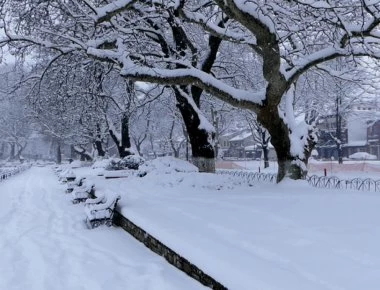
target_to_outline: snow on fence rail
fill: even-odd
[[[216,170],[217,174],[225,174],[239,177],[246,178],[248,182],[261,182],[276,183],[277,178],[277,174],[263,173],[255,172],[251,172],[240,170]]]
[[[0,168],[0,182],[1,182],[9,178],[10,177],[22,172],[31,167],[31,165],[21,165],[23,166],[18,166],[14,168],[10,169],[4,168]]]
[[[365,191],[380,192],[380,180],[376,180],[369,178],[362,179],[360,178],[355,178],[351,180],[342,180],[337,177],[333,176],[330,177],[324,176],[311,175],[313,176],[307,176],[306,179],[311,186],[319,188],[337,189],[341,189],[358,190]],[[277,175],[268,173],[249,172],[241,170],[217,170],[217,174],[226,174],[243,178],[245,178],[250,182],[262,182],[275,183],[277,179]]]
[[[342,180],[336,177],[332,176],[332,177],[312,175],[312,176],[306,178],[309,184],[315,187],[321,188],[344,189],[348,189],[365,191],[380,192],[380,180],[376,180],[369,178],[362,179],[360,178],[356,178],[349,180]]]

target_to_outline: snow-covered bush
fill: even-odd
[[[153,172],[163,174],[161,173],[168,174],[178,172],[182,172],[186,173],[193,172],[198,172],[198,168],[189,162],[169,156],[164,156],[166,157],[161,157],[148,161],[140,167],[138,175],[142,177],[149,173]]]
[[[128,156],[123,158],[120,162],[121,165],[124,166],[124,170],[126,168],[135,170],[139,169],[140,165],[144,164],[145,163],[145,159],[140,156],[134,155],[130,155]]]
[[[113,159],[109,160],[109,161],[106,167],[104,168],[107,170],[111,170],[109,171],[116,170],[122,170],[125,168],[121,166],[120,161],[122,160],[114,158],[116,159]]]
[[[108,170],[112,171],[117,170],[121,170],[130,169],[135,170],[139,169],[140,165],[144,164],[145,160],[142,157],[134,155],[130,155],[122,159],[113,159],[108,162],[108,164],[105,169]]]

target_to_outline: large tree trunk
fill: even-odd
[[[104,149],[103,148],[103,144],[102,140],[100,124],[97,124],[97,134],[96,139],[94,143],[96,151],[97,151],[97,155],[100,157],[104,157],[106,153]]]
[[[121,158],[123,158],[127,156],[132,155],[131,148],[131,142],[129,132],[129,115],[126,113],[124,113],[121,120],[121,141],[112,130],[109,130],[110,135],[117,147],[120,159]]]
[[[121,126],[121,147],[122,151],[118,151],[120,152],[120,157],[122,157],[122,158],[132,154],[131,151],[131,142],[129,132],[129,116],[126,114],[124,114],[122,119]]]
[[[192,152],[192,161],[195,166],[197,166],[200,172],[215,172],[215,157],[214,144],[215,134],[213,131],[212,133],[203,128],[199,128],[200,122],[198,113],[185,97],[174,87],[175,95],[178,104],[177,105],[183,118],[190,141]],[[194,54],[198,53],[192,49],[193,45],[182,27],[175,22],[171,14],[168,20],[171,27],[177,50],[181,56],[186,56],[186,50],[191,50]],[[210,73],[216,58],[218,50],[222,40],[219,38],[211,35],[209,39],[209,52],[206,58],[202,64],[202,72]],[[200,108],[200,100],[203,90],[195,86],[192,86],[189,93],[197,107]],[[162,47],[164,53],[169,56],[170,53],[164,44]],[[224,21],[221,21],[217,26],[224,27]],[[181,65],[177,65],[177,69],[181,67]],[[181,88],[186,91],[185,87]],[[165,43],[165,39],[161,42]],[[194,59],[197,58],[193,54]]]
[[[96,140],[94,143],[96,151],[97,151],[97,155],[100,157],[104,157],[106,153],[104,149],[103,150],[103,145],[101,141],[102,140]]]
[[[286,177],[293,179],[305,179],[307,172],[306,168],[307,158],[301,159],[297,156],[293,156],[291,153],[291,142],[289,129],[282,118],[280,116],[278,112],[277,106],[272,107],[268,106],[259,111],[258,118],[259,122],[266,128],[271,136],[271,142],[275,149],[277,155],[278,169],[277,182],[279,182]]]
[[[197,166],[200,172],[215,172],[215,156],[214,147],[212,143],[214,138],[213,134],[199,127],[200,121],[198,113],[194,110],[193,106],[189,104],[186,98],[181,95],[178,91],[175,91],[176,98],[178,103],[177,106],[179,109],[185,124],[186,128],[190,141],[192,152],[192,161],[195,166]]]

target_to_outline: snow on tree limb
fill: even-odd
[[[128,8],[136,2],[138,2],[135,0],[117,0],[110,3],[99,8],[93,8],[96,12],[96,16],[95,20],[98,24],[105,21],[109,21],[112,17],[125,10],[130,9]]]
[[[225,101],[238,107],[248,105],[251,107],[255,108],[259,106],[265,98],[265,92],[253,92],[245,90],[240,90],[228,85],[206,73],[194,68],[184,69],[153,69],[144,67],[140,67],[129,61],[124,63],[124,68],[120,71],[121,75],[136,81],[140,81],[165,84],[168,85],[195,85],[214,95],[218,96]]]

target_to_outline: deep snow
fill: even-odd
[[[127,178],[106,180],[102,177],[92,177],[100,192],[106,188],[122,195],[120,203],[122,213],[166,244],[187,258],[230,289],[249,290],[353,290],[361,289],[378,290],[380,273],[380,195],[373,193],[357,192],[341,190],[323,190],[310,187],[306,182],[284,182],[280,185],[268,184],[259,184],[251,186],[237,177],[192,172],[188,173],[172,172],[166,175],[164,169],[159,169],[142,178],[130,176]],[[91,169],[78,169],[78,174],[92,175]]]
[[[160,240],[232,290],[378,290],[380,273],[380,196],[375,193],[358,192],[342,190],[323,190],[311,187],[304,182],[284,182],[279,185],[271,184],[249,184],[239,177],[191,172],[177,172],[183,165],[157,163],[145,177],[135,177],[131,173],[127,178],[109,179],[97,175],[100,170],[89,167],[73,169],[77,176],[85,176],[95,183],[98,192],[108,190],[121,195],[120,207],[123,214]],[[0,225],[3,230],[0,235],[0,249],[6,249],[6,254],[0,260],[0,289],[201,289],[201,286],[165,263],[163,259],[155,256],[120,229],[102,227],[92,231],[85,229],[83,222],[85,216],[82,205],[71,205],[62,185],[57,184],[57,180],[47,168],[33,168],[0,185],[0,193],[9,202],[0,204]]]
[[[105,289],[109,290],[126,289],[134,290],[205,289],[202,285],[166,263],[164,259],[155,255],[119,228],[110,228],[104,227],[89,231],[84,224],[84,216],[83,206],[70,204],[70,195],[64,195],[65,186],[58,184],[57,179],[50,168],[38,168],[34,167],[0,184],[0,290],[7,290],[21,289],[26,290],[69,290],[98,290]]]

